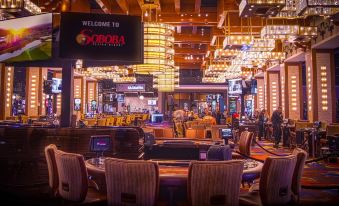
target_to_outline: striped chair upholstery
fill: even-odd
[[[291,188],[293,175],[297,160],[297,157],[294,155],[283,157],[268,157],[265,161],[262,171],[259,183],[259,191],[253,191],[246,194],[240,195],[240,205],[285,205],[292,201],[292,192]]]
[[[62,198],[66,200],[77,202],[83,202],[86,197],[88,189],[87,171],[85,165],[83,156],[78,154],[68,153],[63,152],[58,149],[55,153],[56,161],[58,170],[59,178],[59,193]]]
[[[185,133],[186,131],[185,137],[188,138],[196,138],[196,134],[197,136],[196,131],[197,130],[190,128],[188,129],[186,129]]]
[[[210,161],[216,161],[227,160],[231,160],[232,158],[232,150],[229,145],[211,145],[207,152],[207,160]]]
[[[225,205],[238,205],[239,199],[240,184],[243,171],[243,161],[237,160],[232,160],[228,161],[192,161],[189,167],[188,184],[188,194],[189,200],[192,206]]]
[[[158,193],[159,183],[159,174],[158,167],[157,163],[153,162],[133,160],[127,160],[108,158],[105,160],[105,164],[107,191],[107,199],[108,205],[129,205],[148,206],[155,205]]]
[[[52,144],[46,146],[44,150],[47,163],[49,179],[49,186],[51,190],[53,196],[56,196],[58,192],[59,180],[56,162],[55,155],[55,151],[56,153],[57,149],[56,145]]]
[[[241,133],[239,140],[239,152],[246,155],[246,156],[250,156],[251,154],[251,144],[253,137],[253,133],[251,132],[245,131]],[[232,153],[233,158],[236,159],[242,158],[244,157],[236,153]]]
[[[107,122],[106,118],[101,118],[103,119],[98,119],[97,122],[97,126],[106,126],[106,122]]]
[[[304,168],[306,159],[307,159],[307,153],[305,150],[298,148],[297,148],[293,150],[292,155],[295,155],[297,158],[297,160],[293,175],[292,184],[292,191],[295,198],[298,203],[299,201],[300,192],[301,188],[301,184],[300,182]]]

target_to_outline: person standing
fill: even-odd
[[[277,110],[274,111],[271,118],[273,129],[273,135],[275,139],[275,146],[277,149],[281,138],[282,132],[281,125],[283,121],[282,111],[282,107],[280,105]]]
[[[259,114],[258,117],[258,128],[259,130],[258,135],[259,141],[261,141],[263,136],[264,136],[264,125],[266,120],[265,113],[266,112],[264,108]]]

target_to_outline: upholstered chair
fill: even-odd
[[[247,156],[250,156],[251,154],[251,145],[253,137],[253,133],[251,132],[245,131],[241,133],[239,140],[239,152]],[[235,159],[242,159],[245,158],[237,153],[233,152],[232,154],[232,158]]]
[[[292,155],[295,155],[297,158],[297,160],[293,175],[292,184],[292,192],[294,196],[295,201],[298,202],[299,202],[301,187],[301,183],[300,183],[304,168],[306,159],[307,159],[307,153],[305,150],[298,148],[297,148],[293,150]]]
[[[55,151],[56,153],[57,149],[56,145],[53,144],[49,144],[51,145],[46,146],[44,150],[47,164],[49,179],[49,185],[51,192],[53,196],[57,196],[58,190],[59,180],[56,162],[55,155]]]
[[[239,160],[231,160],[229,161],[192,161],[189,167],[188,184],[188,195],[189,201],[192,206],[226,205],[238,205],[239,199],[239,195],[241,179],[244,165],[243,161]]]
[[[283,157],[268,157],[265,161],[260,178],[259,185],[259,191],[255,190],[245,194],[241,194],[239,199],[240,205],[286,205],[292,201],[292,182],[295,166],[298,158],[294,155]]]
[[[89,189],[87,169],[86,168],[83,156],[79,154],[68,153],[58,150],[55,153],[56,162],[59,178],[59,194],[63,199],[67,203],[72,201],[72,205],[77,204],[84,204],[88,205],[101,203],[105,203],[106,197],[98,192],[98,191],[93,189]]]
[[[105,165],[107,190],[107,197],[108,205],[112,206],[121,205],[126,205],[149,206],[155,205],[157,198],[158,194],[159,182],[159,172],[157,163],[148,161],[130,160],[115,159],[111,158],[107,158],[105,161]]]

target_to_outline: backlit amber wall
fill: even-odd
[[[39,116],[39,109],[41,105],[39,99],[39,94],[41,94],[40,81],[41,81],[40,76],[40,68],[38,67],[28,67],[30,68],[26,68],[26,115],[35,117]]]
[[[58,94],[57,93],[56,106],[56,113],[57,115],[61,115],[62,106],[61,102],[62,98],[62,93]],[[55,72],[53,76],[56,78],[62,79],[62,73],[60,72]],[[64,89],[63,87],[62,90]]]
[[[307,51],[305,55],[306,77],[306,89],[307,101],[308,119],[311,123],[317,119],[317,109],[318,111],[317,102],[317,95],[318,97],[317,89],[316,72],[316,68],[314,68],[312,61],[314,58],[311,51]]]
[[[316,64],[315,62],[317,74],[316,82],[317,80],[317,99],[318,119],[325,122],[330,123],[334,122],[335,118],[335,85],[334,79],[335,75],[335,70],[333,56],[333,52],[324,50],[326,51],[316,51],[315,55],[316,59]]]
[[[3,64],[0,68],[0,85],[1,83],[0,90],[0,96],[1,100],[0,107],[0,119],[4,119],[9,116],[11,116],[12,106],[13,87],[13,83],[14,71],[13,67],[4,67]]]
[[[89,105],[90,105],[92,100],[96,100],[97,102],[97,82],[95,81],[87,81],[86,92],[86,104]]]
[[[280,91],[279,72],[268,72],[268,89],[269,109],[269,114],[272,115],[273,111],[275,111],[280,105],[279,96],[280,98]]]
[[[285,64],[287,71],[287,92],[288,114],[288,118],[297,120],[300,119],[302,110],[301,99],[301,94],[302,96],[301,89],[302,84],[301,77],[301,65],[297,63],[287,63]]]
[[[280,101],[280,105],[282,108],[282,113],[285,118],[286,116],[286,106],[289,106],[287,105],[286,104],[286,99],[285,101],[286,95],[285,96],[286,92],[286,81],[285,70],[285,66],[286,65],[282,64],[280,66],[280,98],[281,96]]]
[[[256,105],[256,109],[261,111],[262,110],[264,109],[264,101],[265,97],[264,86],[264,78],[257,78],[257,90]]]

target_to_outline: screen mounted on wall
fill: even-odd
[[[228,93],[231,94],[242,94],[242,79],[232,79],[228,80]]]
[[[29,61],[44,60],[48,59],[52,57],[52,13],[47,13],[49,14],[44,14],[26,17],[0,21],[0,62],[18,62]]]
[[[60,58],[77,59],[121,61],[127,61],[131,63],[143,63],[143,27],[141,21],[141,17],[137,16],[102,14],[65,12],[61,14],[60,37]]]

